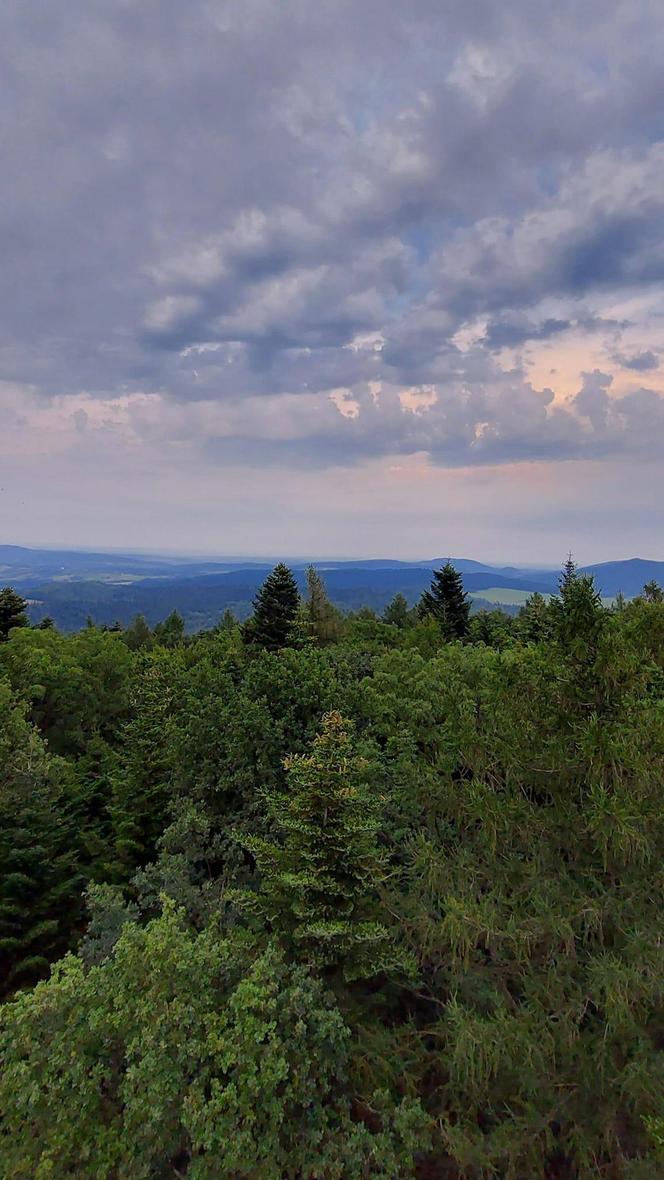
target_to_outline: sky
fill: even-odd
[[[664,419],[664,4],[652,0],[278,0],[3,0],[0,12],[0,542],[223,554],[422,558],[446,552],[485,560],[557,563],[571,549],[581,563],[638,555],[663,560]]]

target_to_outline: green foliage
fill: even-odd
[[[163,622],[157,624],[154,629],[154,640],[163,647],[170,648],[176,647],[184,641],[184,620],[177,610],[173,610]],[[136,619],[134,622],[134,629],[136,626]]]
[[[480,610],[469,619],[468,637],[469,641],[501,649],[508,645],[514,632],[513,620],[501,610]]]
[[[516,629],[519,638],[526,643],[540,643],[552,637],[554,626],[551,611],[544,596],[538,592],[534,592],[527,600],[524,606],[519,613]]]
[[[660,604],[664,602],[664,589],[653,579],[644,585],[643,590],[643,596],[646,602],[652,604]]]
[[[287,646],[291,639],[293,627],[297,618],[299,603],[298,589],[292,573],[285,564],[279,563],[268,576],[254,600],[254,612],[244,629],[245,639],[251,644],[275,651]]]
[[[332,604],[328,598],[324,582],[313,566],[308,566],[307,571],[307,593],[304,605],[304,620],[307,635],[319,645],[324,646],[337,642],[341,635],[343,623],[340,613]]]
[[[0,1031],[0,1051],[5,1065],[0,1082],[0,1106],[3,1111],[0,1176],[13,1180],[45,1180],[70,1174],[85,1180],[150,1180],[155,1176],[185,1175],[191,1180],[277,1180],[312,1175],[331,1180],[359,1180],[370,1175],[388,1179],[412,1175],[413,1151],[421,1137],[423,1117],[412,1103],[385,1110],[379,1134],[351,1120],[346,1081],[349,1035],[340,1016],[315,979],[302,968],[289,966],[272,947],[253,961],[248,947],[221,938],[211,926],[199,934],[191,933],[172,904],[145,928],[126,922],[111,957],[87,970],[73,957],[64,960],[51,979],[4,1009]]]
[[[410,653],[395,653],[379,663],[365,694],[373,728],[388,741],[386,771],[404,784],[402,813],[393,821],[401,867],[390,908],[402,914],[405,943],[418,960],[420,975],[415,1022],[422,1036],[418,1070],[441,1130],[440,1147],[472,1179],[499,1176],[539,1180],[564,1167],[563,1175],[608,1176],[623,1154],[644,1162],[652,1157],[641,1119],[657,1111],[664,1070],[660,1038],[664,997],[660,907],[664,830],[661,790],[664,749],[664,710],[646,691],[650,674],[614,623],[589,636],[592,664],[572,628],[573,645],[494,652],[447,647],[429,663]],[[580,658],[593,701],[575,690]],[[410,1032],[402,1050],[413,1052]]]
[[[0,680],[0,995],[44,975],[51,959],[66,951],[72,925],[80,914],[79,899],[81,884],[76,862],[76,793],[72,777],[64,763],[48,756],[42,740],[25,718],[24,709],[13,697],[8,685]]]
[[[93,627],[68,637],[55,630],[24,629],[13,632],[9,640],[0,650],[0,669],[4,668],[12,686],[20,697],[30,703],[32,720],[48,741],[50,749],[59,754],[76,757],[84,754],[93,736],[111,742],[129,712],[129,688],[132,665],[131,655],[118,634],[101,632]]]
[[[449,561],[439,570],[434,572],[430,590],[423,592],[418,609],[421,617],[432,616],[439,624],[446,640],[462,639],[467,635],[469,627],[470,603],[468,597],[463,588],[462,577]]]
[[[0,643],[6,642],[12,629],[17,628],[27,627],[29,622],[27,614],[28,602],[10,587],[5,587],[0,590]]]
[[[419,617],[396,598],[380,620],[372,610],[332,621],[318,574],[301,606],[290,571],[276,573],[247,629],[230,619],[189,638],[171,621],[151,636],[139,619],[124,633],[14,628],[0,647],[0,985],[13,998],[0,1015],[0,1177],[226,1177],[230,1180],[356,1180],[444,1177],[448,1180],[655,1180],[664,1165],[664,969],[661,904],[664,881],[664,604],[656,587],[610,610],[569,559],[553,600],[534,594],[516,619],[488,610],[466,617],[460,644],[439,581],[440,607]],[[67,949],[79,947],[46,981],[30,988]],[[419,1101],[427,1113],[430,1139],[422,1140]]]
[[[413,614],[408,605],[408,601],[402,593],[397,593],[385,609],[382,618],[385,623],[401,628],[409,626],[413,620]]]
[[[172,688],[169,678],[169,654],[159,651],[146,658],[135,681],[131,698],[132,716],[122,729],[120,751],[109,808],[113,833],[115,874],[121,880],[126,880],[136,866],[144,863],[154,854],[157,840],[166,825],[172,788],[173,762],[172,737]]]
[[[377,841],[379,803],[367,785],[364,762],[354,751],[348,723],[335,711],[324,716],[322,732],[314,740],[311,754],[293,756],[286,762],[287,784],[283,792],[265,791],[267,811],[283,840],[278,844],[245,836],[242,843],[255,855],[262,879],[256,905],[272,930],[285,941],[296,957],[318,967],[342,967],[347,978],[373,975],[389,960],[386,928],[378,919],[377,891],[384,869]]]
[[[124,630],[124,641],[131,650],[150,649],[153,645],[154,639],[152,633],[143,614],[137,614],[130,625]]]

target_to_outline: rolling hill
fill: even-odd
[[[183,616],[189,630],[213,625],[227,608],[241,618],[248,616],[255,593],[274,563],[272,559],[244,558],[202,559],[122,553],[91,553],[75,551],[35,550],[18,546],[0,546],[0,584],[14,584],[30,602],[30,614],[35,622],[49,614],[63,630],[83,627],[89,616],[100,624],[127,623],[138,613],[143,613],[152,625],[176,608]],[[417,562],[382,559],[343,561],[332,560],[314,562],[323,575],[331,598],[343,611],[368,606],[381,612],[396,593],[402,593],[413,604],[431,580],[431,571],[446,561],[446,557]],[[452,558],[477,606],[486,599],[505,607],[521,605],[527,594],[537,591],[545,594],[557,591],[558,570],[492,565],[471,559]],[[608,598],[622,590],[626,597],[634,596],[652,578],[664,584],[664,563],[637,558],[584,567],[594,575],[599,591]],[[304,588],[307,560],[289,559],[300,586]]]

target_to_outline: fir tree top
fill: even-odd
[[[299,606],[299,593],[292,571],[283,563],[278,563],[267,577],[254,600],[254,614],[245,627],[244,632],[247,641],[271,650],[277,650],[288,645]]]
[[[439,570],[434,572],[430,588],[423,593],[418,609],[422,617],[431,616],[439,622],[446,638],[451,640],[464,638],[468,632],[470,607],[468,596],[464,589],[461,575],[449,561]]]
[[[0,642],[8,639],[10,630],[17,627],[23,627],[28,625],[27,609],[28,605],[27,601],[22,597],[10,586],[0,589]]]

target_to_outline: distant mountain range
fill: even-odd
[[[120,553],[42,550],[0,544],[0,584],[14,584],[29,601],[34,622],[50,614],[59,626],[66,630],[80,628],[91,615],[97,623],[128,622],[140,611],[152,625],[176,608],[184,616],[189,629],[213,625],[227,608],[243,618],[250,612],[252,600],[274,561],[242,558],[200,559]],[[381,611],[398,591],[414,603],[430,581],[432,571],[448,559],[444,557],[414,562],[392,560],[314,561],[324,577],[330,598],[344,610],[369,606]],[[471,559],[450,558],[463,576],[465,586],[477,605],[517,609],[531,592],[554,593],[558,586],[559,569],[492,565]],[[636,558],[583,567],[583,572],[593,573],[600,593],[609,599],[621,591],[627,598],[639,594],[645,582],[654,579],[664,585],[664,562]],[[300,559],[288,560],[303,588],[307,561]]]

